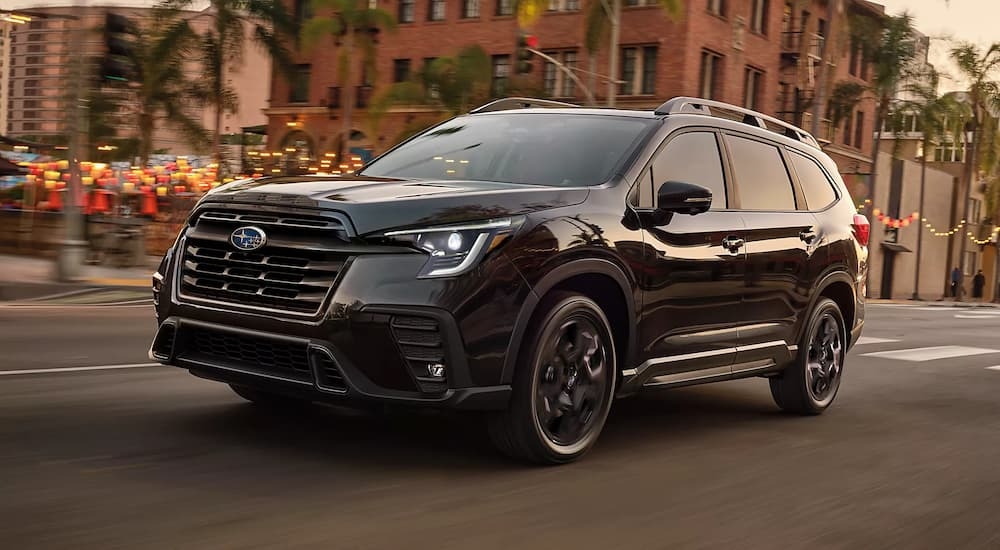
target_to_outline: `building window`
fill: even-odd
[[[981,211],[982,201],[978,199],[970,198],[968,208],[969,216],[967,222],[974,224],[979,224],[981,220]]]
[[[726,16],[726,0],[707,0],[707,9],[710,13],[721,16]]]
[[[721,67],[722,59],[720,55],[706,50],[702,52],[701,60],[699,94],[702,99],[716,99],[718,95],[718,91],[720,87],[719,76]]]
[[[513,14],[514,0],[497,0],[496,5],[496,10],[495,14],[498,16],[509,16]]]
[[[30,53],[40,53],[44,50],[42,45],[29,45],[27,48],[27,52]]]
[[[368,0],[368,9],[372,10],[377,9],[378,9],[378,0]]]
[[[743,106],[749,109],[759,110],[759,101],[763,78],[764,73],[760,70],[748,65],[745,70],[745,76]]]
[[[410,77],[411,63],[411,59],[395,59],[393,62],[393,81],[397,83],[407,81]]]
[[[399,7],[398,19],[400,23],[412,23],[414,20],[414,16],[415,0],[400,0]]]
[[[656,69],[658,48],[654,46],[643,47],[642,68],[642,77],[640,89],[640,93],[646,95],[651,95],[655,94]]]
[[[853,117],[849,116],[845,116],[845,121],[843,133],[843,145],[851,145],[851,141],[853,124]]]
[[[549,0],[547,10],[548,11],[564,12],[569,11],[578,11],[580,8],[580,4],[579,0]]]
[[[311,77],[311,64],[296,65],[294,76],[291,84],[289,98],[289,103],[307,103],[309,100],[309,89]]]
[[[295,5],[295,21],[301,26],[306,21],[312,18],[313,16],[312,0],[296,0]]]
[[[556,64],[546,61],[544,67],[543,78],[546,94],[552,97],[575,97],[575,83],[564,70],[560,69]],[[577,51],[566,51],[564,52],[546,52],[546,54],[560,63],[569,70],[573,70],[577,63]]]
[[[856,121],[854,131],[855,131],[854,140],[854,147],[860,149],[862,146],[862,141],[864,133],[864,113],[861,111],[857,111],[856,116]]]
[[[22,124],[22,127],[23,131],[37,131],[38,129],[38,124],[34,122],[26,122]]]
[[[936,147],[934,154],[934,161],[939,162],[963,162],[965,149],[965,143],[955,144],[947,142]]]
[[[620,78],[623,82],[620,86],[620,95],[650,95],[655,93],[657,46],[646,46],[644,47],[627,47],[622,49],[622,62]]]
[[[849,63],[849,74],[853,76],[859,76],[859,67],[862,63],[861,59],[862,53],[861,45],[856,42],[852,42],[850,47],[849,54],[850,58]]]
[[[494,55],[492,58],[492,92],[495,97],[499,97],[506,94],[507,83],[510,70],[510,55]]]
[[[480,0],[463,0],[462,9],[462,18],[468,19],[473,18],[480,18]]]
[[[444,21],[446,17],[446,4],[445,0],[430,0],[428,18],[429,21]]]
[[[41,75],[42,73],[41,68],[35,67],[31,68],[26,68],[25,71],[25,75],[28,76],[34,76]]]
[[[750,29],[754,32],[761,34],[766,34],[767,30],[767,20],[769,1],[767,0],[753,0],[750,21]]]
[[[24,111],[23,116],[23,118],[28,119],[34,119],[39,118],[38,116],[38,112],[36,111]]]
[[[657,0],[626,0],[626,6],[630,7],[656,6]]]

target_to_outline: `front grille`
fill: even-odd
[[[192,227],[185,233],[185,244],[180,273],[180,290],[184,296],[247,306],[261,307],[302,315],[312,315],[318,312],[338,275],[349,259],[348,236],[345,225],[336,218],[317,215],[260,213],[211,209],[200,212],[193,220]],[[260,249],[248,252],[236,250],[229,240],[236,229],[252,224],[261,228],[267,233],[267,240]]]
[[[201,359],[253,372],[262,372],[296,380],[308,381],[312,379],[306,344],[279,340],[253,337],[241,334],[198,327],[189,332],[190,341],[189,348],[184,355],[192,354],[194,359]]]
[[[437,321],[433,318],[414,316],[394,316],[391,322],[391,326],[394,338],[405,361],[416,379],[421,390],[425,392],[441,392],[447,389],[447,378],[431,376],[427,367],[438,364],[445,364],[444,342]]]

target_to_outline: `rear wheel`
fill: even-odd
[[[793,364],[787,367],[780,376],[769,379],[772,396],[779,407],[787,412],[801,414],[820,414],[831,405],[837,394],[843,374],[846,349],[846,333],[844,320],[836,303],[824,298],[819,301],[813,310]]]
[[[594,445],[605,423],[613,397],[616,380],[616,365],[614,344],[607,318],[597,304],[585,296],[560,291],[547,297],[540,310],[542,314],[532,324],[527,332],[529,340],[520,359],[514,376],[511,401],[508,410],[495,414],[490,421],[490,434],[496,446],[510,456],[539,463],[557,464],[570,462],[580,457]]]

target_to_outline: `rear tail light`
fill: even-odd
[[[852,225],[854,237],[859,244],[863,246],[868,246],[870,235],[870,224],[868,220],[864,215],[858,214],[854,214]]]

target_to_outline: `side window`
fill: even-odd
[[[736,193],[739,198],[740,209],[748,210],[795,210],[796,206],[792,185],[787,169],[777,146],[753,140],[730,135],[725,136],[729,148],[734,171]]]
[[[811,210],[820,210],[830,205],[837,199],[832,183],[816,161],[794,151],[790,151],[791,162],[796,172],[806,200],[806,207]]]
[[[652,164],[652,193],[654,198],[660,186],[667,181],[677,181],[701,185],[711,190],[713,195],[712,209],[724,209],[727,205],[725,179],[723,174],[721,154],[715,133],[709,132],[687,132],[679,135],[670,140],[667,144],[657,155]]]

